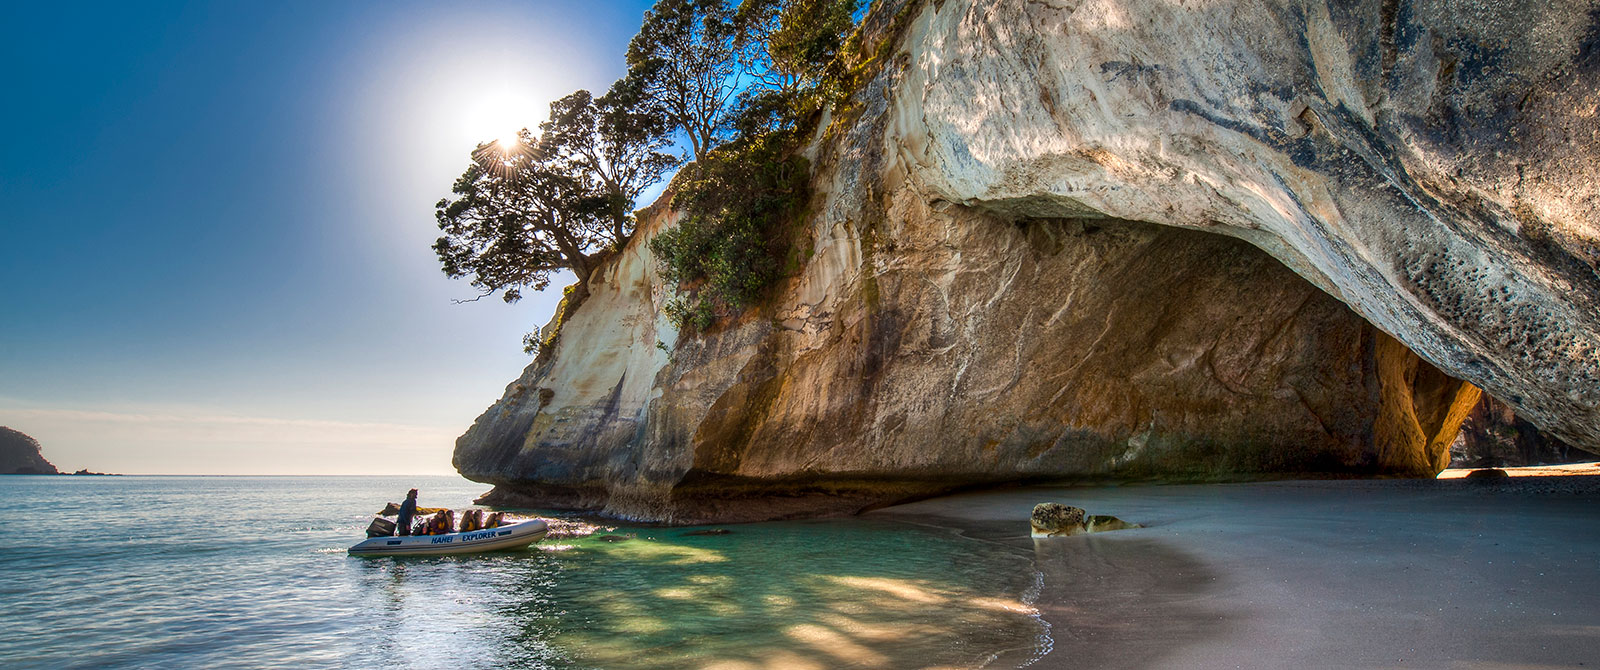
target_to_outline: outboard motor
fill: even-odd
[[[366,531],[368,537],[383,537],[392,536],[396,529],[396,522],[380,517],[374,519]]]

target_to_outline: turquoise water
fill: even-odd
[[[1035,579],[1026,557],[1001,547],[918,526],[851,520],[735,525],[727,535],[687,536],[688,529],[621,526],[589,537],[545,540],[530,550],[462,557],[356,558],[345,555],[377,509],[415,485],[425,506],[464,507],[486,487],[455,477],[55,477],[13,476],[0,479],[0,668],[701,668],[705,669],[1011,667],[1027,663],[1044,642],[1042,627],[1025,601]]]

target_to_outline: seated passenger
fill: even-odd
[[[482,511],[477,509],[470,509],[463,511],[458,531],[463,533],[472,532],[483,528]]]

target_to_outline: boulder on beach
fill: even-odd
[[[1029,519],[1034,535],[1072,535],[1083,531],[1086,512],[1081,508],[1050,502],[1037,504],[1033,509]]]
[[[1103,532],[1143,527],[1138,524],[1126,522],[1114,516],[1106,515],[1087,515],[1084,509],[1052,502],[1035,505],[1029,519],[1033,537],[1059,537],[1076,535],[1086,533]]]

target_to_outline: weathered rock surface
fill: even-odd
[[[8,427],[0,426],[0,474],[60,474],[56,467],[42,456],[40,445],[34,438]]]
[[[1248,239],[1453,376],[1469,380],[1515,406],[1524,417],[1576,444],[1600,444],[1600,127],[1600,2],[1580,1],[1423,0],[1171,2],[1164,0],[945,1],[912,5],[902,74],[886,92],[891,98],[891,147],[924,197],[1030,216],[1113,217],[1203,230]]]
[[[1117,517],[1109,515],[1091,515],[1085,519],[1083,532],[1088,533],[1107,532],[1119,530],[1142,528],[1141,524],[1134,523],[1125,521]]]
[[[1068,534],[1082,532],[1086,513],[1082,508],[1064,505],[1060,503],[1047,502],[1035,505],[1030,514],[1030,525],[1034,535]]]
[[[1480,392],[1461,378],[1486,385],[1530,418],[1578,443],[1600,443],[1595,176],[1600,45],[1592,3],[1542,4],[1219,2],[1195,6],[1140,0],[880,2],[869,22],[895,39],[892,62],[813,149],[816,191],[806,265],[764,306],[706,333],[680,338],[659,315],[673,288],[663,286],[645,241],[674,219],[660,204],[644,213],[636,240],[594,273],[587,302],[565,320],[555,354],[533,364],[456,444],[455,465],[467,477],[497,485],[489,501],[602,509],[620,515],[689,523],[844,511],[977,483],[1068,476],[1232,478],[1288,473],[1431,475],[1446,465],[1450,441]]]
[[[1571,446],[1559,438],[1549,434],[1516,414],[1511,406],[1485,394],[1463,422],[1458,439],[1451,447],[1450,467],[1514,467],[1547,464],[1558,464],[1593,461],[1598,455]]]

